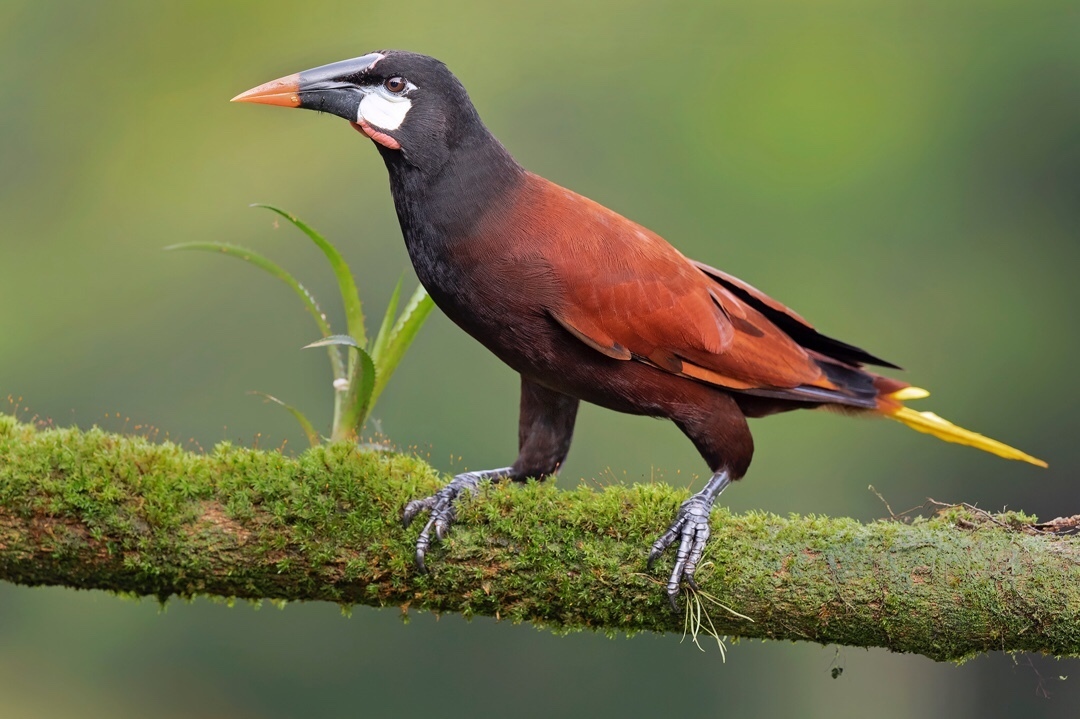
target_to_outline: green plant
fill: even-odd
[[[346,315],[346,334],[335,334],[313,295],[286,270],[255,251],[228,243],[196,242],[171,245],[165,250],[202,250],[216,252],[241,259],[262,269],[291,287],[315,321],[323,338],[304,348],[323,347],[327,349],[333,377],[334,401],[331,441],[356,440],[373,407],[434,305],[422,285],[417,288],[399,315],[397,311],[402,285],[399,279],[391,297],[381,325],[373,341],[368,343],[361,300],[353,275],[337,249],[319,233],[292,214],[271,205],[256,204],[251,207],[265,208],[283,217],[309,237],[327,258],[337,279]],[[266,393],[258,392],[261,396],[285,408],[298,420],[313,447],[322,440],[314,426],[301,411]],[[341,347],[346,347],[347,362]]]

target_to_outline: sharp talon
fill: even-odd
[[[652,545],[647,564],[650,569],[663,552],[678,539],[674,565],[666,585],[666,594],[673,611],[679,612],[678,594],[683,583],[695,592],[701,591],[694,576],[710,536],[709,518],[715,498],[730,481],[726,472],[717,472],[703,490],[681,504],[672,524]]]
[[[410,501],[404,509],[402,518],[403,522],[403,526],[408,527],[418,514],[424,509],[429,507],[431,498]]]
[[[670,528],[659,538],[654,543],[651,550],[647,564],[650,569],[657,558],[673,543],[686,520],[685,516],[677,518]]]
[[[435,540],[442,541],[448,534],[456,514],[454,504],[464,494],[476,494],[479,481],[504,478],[512,475],[512,468],[507,468],[462,474],[457,476],[431,496],[410,501],[403,510],[402,521],[404,527],[408,527],[421,512],[427,511],[431,514],[417,538],[415,559],[419,571],[426,572],[425,557],[432,543],[432,529],[434,528]]]

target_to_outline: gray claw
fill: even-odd
[[[678,539],[675,564],[665,588],[665,592],[674,612],[679,612],[677,599],[682,581],[695,591],[699,588],[694,577],[711,532],[709,519],[714,500],[730,481],[727,472],[717,472],[702,491],[692,496],[681,505],[672,524],[653,544],[648,559],[649,569],[662,553]]]
[[[510,468],[505,469],[466,473],[455,476],[452,480],[431,496],[409,502],[403,512],[402,520],[406,528],[422,511],[430,511],[431,515],[419,535],[416,544],[416,562],[420,571],[426,571],[425,556],[431,545],[433,527],[435,536],[440,541],[444,540],[456,516],[455,503],[463,492],[477,493],[479,481],[508,476]]]
[[[663,535],[656,540],[652,546],[647,563],[647,568],[652,569],[654,563],[662,554],[674,541],[678,537],[682,524],[687,520],[680,512],[675,521]]]
[[[425,509],[429,509],[436,498],[433,496],[422,499],[410,501],[404,510],[402,519],[404,527],[408,527],[418,513]]]
[[[677,599],[681,583],[685,579],[691,587],[696,587],[694,576],[705,546],[711,532],[708,521],[711,504],[696,495],[681,506],[676,520],[662,539],[666,541],[665,548],[674,542],[675,535],[679,537],[679,545],[676,551],[676,561],[666,587],[666,593],[673,607],[678,611]],[[669,539],[668,534],[674,535]]]
[[[467,488],[470,492],[475,492],[475,485],[471,486],[463,483],[453,488],[453,481],[433,496],[434,501],[427,504],[423,509],[430,509],[431,515],[418,537],[416,548],[417,564],[423,570],[425,566],[424,558],[431,544],[431,535],[433,527],[436,539],[443,540],[456,514],[453,503],[463,489]]]

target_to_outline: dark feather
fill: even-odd
[[[801,346],[847,364],[857,366],[867,364],[896,369],[902,369],[897,365],[873,355],[862,349],[820,333],[798,315],[750,285],[714,268],[699,262],[693,262],[696,266],[742,300],[760,312]]]

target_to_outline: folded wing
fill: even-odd
[[[573,196],[580,212],[564,214],[558,232],[572,233],[572,241],[560,240],[556,246],[573,249],[545,257],[560,283],[557,301],[548,309],[552,317],[570,333],[595,350],[615,359],[648,363],[660,369],[738,392],[815,403],[833,403],[873,409],[883,378],[860,369],[863,363],[894,366],[856,347],[823,336],[797,314],[751,286],[714,268],[689,260],[658,235],[585,198]],[[888,379],[889,390],[906,385]],[[551,192],[569,192],[553,185]]]

